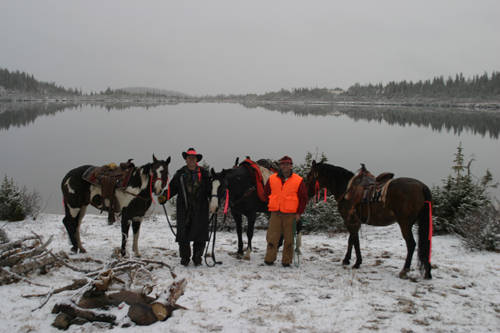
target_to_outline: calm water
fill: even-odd
[[[329,162],[356,171],[362,161],[373,174],[391,170],[398,176],[408,176],[420,179],[429,185],[436,185],[449,174],[456,147],[461,141],[467,158],[474,158],[473,173],[481,177],[488,167],[496,179],[500,181],[500,156],[499,151],[500,113],[465,112],[456,110],[420,110],[400,108],[355,108],[324,106],[256,106],[248,107],[237,104],[181,104],[150,107],[106,108],[99,106],[31,106],[0,112],[0,176],[6,174],[22,185],[37,189],[43,196],[45,212],[62,213],[60,181],[68,170],[84,164],[101,165],[112,161],[117,162],[133,158],[138,166],[150,162],[152,153],[163,159],[172,155],[171,173],[184,164],[180,153],[191,145],[204,155],[204,160],[217,170],[232,166],[236,157],[269,158],[277,159],[285,154],[292,156],[297,163],[303,162],[306,152],[325,152]]]

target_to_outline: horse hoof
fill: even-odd
[[[360,263],[357,263],[353,265],[352,268],[355,269],[359,269],[360,267]]]
[[[87,252],[83,247],[79,249],[80,251],[80,253],[86,253]]]
[[[247,250],[243,257],[244,260],[250,260],[251,251],[249,250]]]
[[[409,270],[408,269],[404,269],[400,272],[399,273],[399,278],[402,279],[406,279],[404,280],[408,279],[408,272]]]
[[[76,247],[72,247],[71,250],[71,252],[76,253],[78,252],[78,248]]]
[[[342,264],[345,266],[350,264],[350,261],[348,260],[344,260],[343,259]]]

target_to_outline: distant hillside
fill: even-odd
[[[39,95],[60,95],[67,96],[82,95],[81,91],[72,88],[67,89],[61,86],[58,86],[54,83],[39,81],[31,74],[18,71],[9,71],[9,70],[0,68],[0,95],[11,92],[18,93],[23,93]]]
[[[174,97],[187,97],[188,95],[180,92],[169,90],[155,88],[143,87],[127,87],[118,89],[116,90],[121,91],[131,94],[136,95],[157,96]]]

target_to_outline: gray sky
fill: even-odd
[[[299,1],[283,0],[172,1],[92,0],[82,1],[0,0],[0,67],[32,73],[39,79],[89,91],[130,86],[145,86],[169,89],[195,94],[263,92],[298,87],[337,87],[346,88],[355,83],[374,83],[405,79],[414,81],[462,72],[467,76],[500,69],[500,1],[496,0],[441,0]]]

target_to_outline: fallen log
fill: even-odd
[[[100,313],[84,309],[74,305],[66,303],[57,303],[52,310],[52,314],[64,313],[72,317],[80,317],[88,321],[95,322],[105,322],[115,324],[116,316],[111,314],[105,313]]]
[[[149,325],[157,321],[163,321],[169,318],[175,309],[179,308],[176,303],[177,301],[184,293],[187,282],[185,278],[171,284],[168,294],[166,291],[160,295],[157,299],[150,304],[138,303],[130,306],[128,315],[135,324],[142,325]]]

